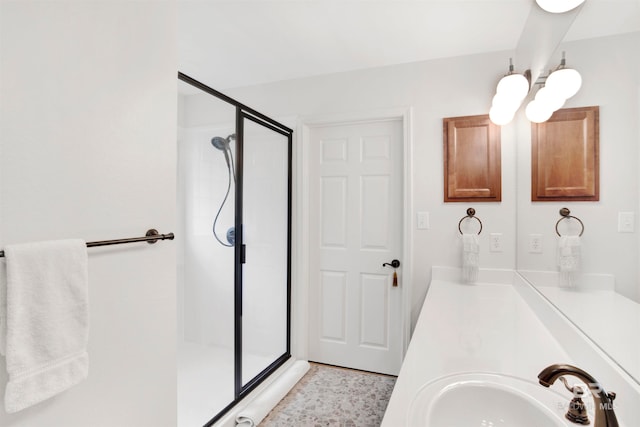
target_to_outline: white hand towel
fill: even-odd
[[[581,241],[579,236],[561,236],[558,243],[558,264],[560,272],[560,286],[567,287],[572,287],[576,285],[578,273],[580,266]]]
[[[16,412],[49,398],[75,385],[88,376],[88,355],[86,349],[88,338],[88,264],[86,243],[79,239],[10,245],[6,245],[5,252],[7,276],[6,287],[6,359],[8,378],[5,396],[5,408],[8,413]]]
[[[477,234],[471,234],[465,233],[462,235],[463,251],[462,268],[463,280],[468,283],[472,283],[477,280],[479,268],[479,238]]]

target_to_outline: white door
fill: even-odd
[[[382,265],[396,259],[402,261],[402,220],[403,216],[402,159],[403,147],[402,120],[396,119],[316,127],[310,129],[309,202],[310,245],[309,312],[309,360],[369,371],[397,375],[402,361],[402,284],[400,280],[401,265],[397,272],[398,281],[394,288],[393,269]]]

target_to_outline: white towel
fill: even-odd
[[[293,387],[305,374],[310,368],[308,361],[296,361],[278,378],[264,390],[252,401],[244,408],[239,413],[236,418],[236,426],[241,427],[253,427],[258,425],[269,413],[287,394]]]
[[[462,266],[463,280],[468,283],[472,283],[477,280],[479,268],[479,236],[476,234],[471,234],[465,233],[462,235],[463,251]]]
[[[561,236],[558,242],[558,265],[560,272],[560,286],[565,287],[574,287],[577,282],[578,272],[580,268],[580,257],[581,241],[579,236]]]
[[[88,374],[88,355],[86,349],[88,338],[88,264],[86,243],[80,239],[6,245],[5,252],[7,276],[6,288],[6,328],[6,359],[8,378],[5,396],[5,408],[7,413],[16,412],[54,396],[84,380]]]

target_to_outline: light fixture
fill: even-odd
[[[550,87],[545,85],[545,86],[539,89],[535,96],[535,100],[547,109],[554,111],[561,109],[567,99],[561,94],[555,91]]]
[[[582,81],[581,75],[575,69],[563,68],[555,71],[549,75],[545,83],[545,86],[556,92],[565,99],[567,99],[575,95],[581,87]]]
[[[526,106],[525,113],[527,117],[531,122],[540,123],[546,121],[550,118],[554,111],[550,109],[539,101],[533,100]]]
[[[546,77],[542,77],[540,83],[536,82],[536,84],[545,84],[536,94],[535,99],[530,102],[525,110],[525,114],[529,120],[536,123],[540,123],[549,119],[553,113],[562,107],[567,99],[575,95],[581,87],[582,79],[578,71],[566,67],[565,52],[563,52],[560,65]]]
[[[522,102],[528,93],[530,85],[529,80],[525,75],[512,72],[514,68],[510,57],[510,62],[509,71],[499,82],[496,89],[496,93],[493,98],[491,108],[489,114],[490,119],[494,124],[502,126],[507,124],[511,121]]]
[[[515,100],[523,100],[527,95],[529,88],[529,82],[525,76],[521,74],[508,74],[500,80],[497,86],[496,93],[500,95],[508,96]],[[512,65],[510,67],[510,73],[513,69]]]
[[[536,3],[544,10],[551,13],[564,13],[574,9],[583,3],[586,0],[536,0]]]
[[[512,121],[516,112],[505,109],[497,108],[492,107],[490,110],[489,115],[490,120],[495,124],[501,126],[505,125]]]

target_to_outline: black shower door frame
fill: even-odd
[[[178,72],[178,78],[183,81],[234,106],[236,110],[236,148],[237,154],[234,159],[236,163],[235,226],[236,239],[234,245],[235,255],[234,260],[234,400],[208,422],[203,427],[209,427],[219,420],[257,387],[270,375],[291,357],[291,285],[292,231],[292,150],[293,130],[222,93],[213,89],[183,73]],[[287,137],[287,186],[287,257],[286,264],[287,268],[286,277],[286,350],[263,370],[244,384],[242,383],[243,291],[243,266],[245,259],[245,247],[243,237],[243,189],[245,120],[247,120]]]
[[[239,179],[236,189],[236,235],[235,258],[240,261],[235,264],[235,314],[236,327],[235,342],[235,363],[236,367],[235,378],[235,390],[236,398],[242,399],[256,387],[277,368],[290,358],[291,318],[291,237],[292,223],[291,219],[292,205],[292,130],[268,118],[256,116],[253,111],[248,111],[244,108],[237,107],[236,114],[236,122],[238,174]],[[242,346],[243,294],[243,286],[244,282],[242,266],[245,261],[245,248],[243,234],[244,202],[243,193],[243,170],[245,127],[246,119],[288,138],[287,178],[288,187],[287,196],[287,291],[287,310],[286,351],[246,384],[242,385],[242,358],[243,350]]]

